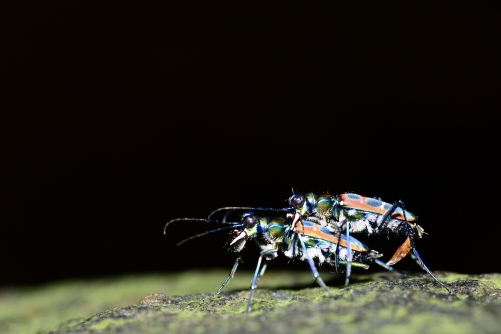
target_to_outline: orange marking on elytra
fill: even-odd
[[[410,238],[408,237],[404,242],[396,251],[392,257],[386,264],[387,265],[393,265],[395,264],[404,258],[409,252],[411,248]]]
[[[347,247],[347,243],[346,240],[340,239],[332,235],[327,234],[321,231],[314,227],[305,226],[299,221],[295,224],[295,229],[301,231],[305,235],[324,240],[329,241],[344,247]],[[352,243],[350,245],[351,249],[355,251],[365,252],[368,250],[358,247],[356,244]]]
[[[347,197],[346,194],[340,194],[341,198],[343,201],[343,205],[347,207],[361,210],[375,213],[380,214],[384,214],[388,211],[380,207],[376,207],[370,206],[366,204],[367,197],[359,195],[362,198],[359,200],[354,200]],[[404,218],[403,214],[395,212],[390,216],[397,219],[403,220]],[[413,221],[416,219],[409,214],[408,213],[407,220],[409,221]],[[388,203],[382,202],[383,205]]]

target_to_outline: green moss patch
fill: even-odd
[[[269,272],[259,280],[259,287],[255,294],[250,315],[244,314],[249,295],[248,288],[252,274],[248,272],[239,272],[222,294],[213,298],[209,292],[215,291],[226,277],[227,272],[208,271],[165,275],[127,277],[104,280],[57,283],[38,288],[0,293],[0,332],[5,333],[80,333],[205,333],[337,333],[421,333],[468,332],[498,333],[501,316],[501,274],[467,275],[439,273],[438,277],[447,283],[452,293],[448,292],[426,275],[404,279],[400,276],[386,273],[355,275],[349,288],[343,289],[341,285],[342,279],[326,279],[334,298],[330,297],[312,282],[311,274],[307,272]]]

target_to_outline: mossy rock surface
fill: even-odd
[[[247,288],[253,273],[239,271],[222,294],[212,299],[209,292],[215,290],[226,276],[226,271],[203,271],[164,275],[136,276],[102,280],[61,282],[39,288],[0,290],[0,333],[236,333],[424,333],[499,333],[501,326],[501,274],[467,275],[448,273],[438,273],[439,277],[448,284],[451,294],[427,276],[405,278],[390,273],[358,274],[353,276],[352,283],[348,289],[342,289],[340,276],[323,275],[335,297],[329,297],[322,289],[315,286],[309,272],[269,272],[261,279],[253,300],[251,315],[244,314],[249,294]]]

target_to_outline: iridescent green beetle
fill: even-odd
[[[243,214],[240,222],[233,222],[205,219],[180,218],[169,221],[165,228],[171,223],[177,221],[199,221],[229,225],[231,225],[202,233],[181,241],[178,245],[200,236],[217,231],[231,229],[228,252],[241,253],[248,241],[254,240],[261,250],[255,272],[252,280],[246,313],[250,313],[253,294],[256,287],[258,277],[264,275],[268,262],[274,259],[281,253],[290,258],[308,262],[313,275],[316,281],[328,294],[333,296],[318,273],[315,263],[335,266],[336,270],[341,266],[346,267],[358,267],[366,269],[370,266],[366,263],[373,261],[389,270],[394,268],[377,259],[383,255],[370,249],[362,243],[354,238],[342,234],[335,236],[325,227],[306,220],[296,221],[293,226],[291,219],[278,217],[274,218],[260,217],[250,212]],[[227,278],[213,296],[219,294],[233,276],[241,259],[241,255],[236,260]]]
[[[403,202],[399,200],[392,204],[384,202],[379,199],[362,196],[354,193],[346,193],[336,196],[326,192],[319,195],[312,193],[301,194],[295,193],[288,199],[292,211],[289,215],[293,221],[308,220],[325,227],[336,236],[344,232],[347,236],[351,233],[359,233],[368,235],[375,234],[386,234],[391,233],[407,236],[406,240],[396,251],[392,257],[386,264],[393,265],[402,259],[412,250],[412,256],[419,266],[429,274],[442,286],[450,292],[447,286],[435,277],[422,260],[415,247],[414,238],[422,238],[425,230],[415,223],[417,217],[409,211],[405,210]]]

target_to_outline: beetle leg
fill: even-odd
[[[249,314],[251,310],[251,304],[253,296],[254,291],[257,287],[256,285],[258,277],[260,270],[263,254],[261,254],[258,260],[257,266],[251,283],[250,292],[248,302],[246,309],[246,313]]]
[[[253,296],[254,291],[257,287],[257,282],[259,278],[263,276],[265,271],[266,271],[269,259],[266,255],[276,254],[277,249],[270,249],[272,250],[264,251],[262,252],[258,261],[258,264],[251,284],[248,304],[246,309],[246,313],[250,313],[251,307],[251,303]],[[264,257],[264,261],[262,261],[263,255]],[[263,262],[262,268],[261,266],[261,262]]]
[[[264,262],[260,272],[258,278],[263,276],[267,268],[268,263],[267,263],[266,259],[265,262]]]
[[[416,249],[413,237],[414,233],[413,229],[411,225],[408,221],[406,217],[405,209],[404,204],[401,200],[397,200],[392,206],[382,217],[379,224],[376,228],[376,233],[387,223],[390,217],[395,211],[399,206],[401,209],[404,217],[406,232],[409,240],[410,248],[415,255],[415,259],[422,269],[426,271],[430,276],[442,286],[450,293],[451,292],[447,286],[442,282],[436,278],[423,262]],[[417,230],[420,237],[423,232],[421,227],[421,230]]]
[[[451,293],[450,289],[442,282],[436,278],[433,274],[427,267],[422,260],[417,251],[415,245],[413,238],[414,233],[410,224],[407,220],[404,207],[402,202],[402,210],[406,224],[406,229],[412,251],[416,257],[416,261],[430,276],[450,293]]]
[[[393,266],[388,265],[382,261],[378,259],[374,259],[374,262],[384,268],[390,271],[394,271],[404,276],[408,276],[405,273],[399,270],[392,267]]]
[[[239,256],[236,260],[228,276],[220,287],[212,296],[213,297],[217,296],[220,292],[231,279],[232,277],[233,279],[234,273],[235,273],[238,266],[239,262],[243,262],[241,260],[241,256]]]
[[[335,269],[339,274],[339,262],[340,264],[339,258],[339,254],[340,248],[339,246],[341,238],[341,231],[339,231],[338,236],[338,240],[339,240],[337,244],[336,243],[335,256]]]
[[[339,272],[339,258],[340,246],[339,246],[341,239],[341,232],[343,229],[346,222],[346,218],[343,222],[341,222],[338,233],[338,237],[337,235],[339,241],[336,246],[335,255],[335,266],[336,272]]]
[[[395,211],[398,207],[402,208],[402,210],[404,210],[403,207],[404,205],[402,201],[400,200],[399,200],[395,202],[390,209],[386,211],[386,212],[382,217],[378,226],[375,229],[377,234],[381,228],[387,223],[390,217]],[[404,220],[409,224],[407,221],[407,219]],[[404,218],[405,216],[405,211],[404,213]]]
[[[309,255],[307,251],[306,246],[300,235],[297,235],[300,244],[303,252],[306,257],[315,280],[331,297],[335,297],[334,296],[330,291],[322,279],[321,279],[313,261]]]
[[[415,254],[414,253],[410,253],[411,258],[424,270],[426,270],[419,261]]]
[[[345,288],[347,288],[349,283],[349,279],[351,274],[351,246],[349,230],[349,224],[346,225],[346,226],[347,250],[347,260],[346,269],[345,284]]]

